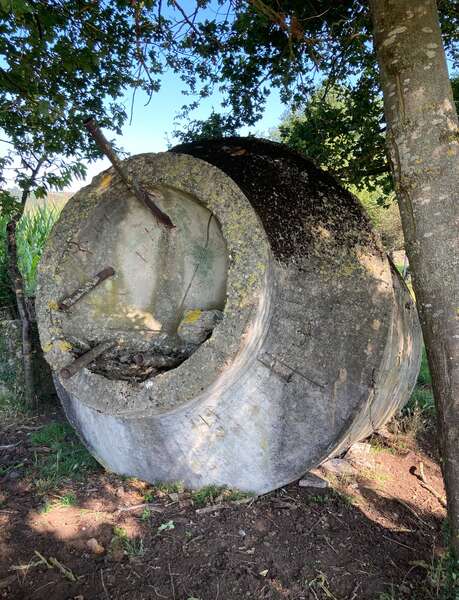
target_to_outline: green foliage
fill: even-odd
[[[280,2],[276,0],[257,0],[235,3],[225,0],[218,2],[202,0],[189,15],[188,26],[184,23],[179,36],[173,36],[167,49],[168,61],[183,79],[188,93],[196,95],[200,98],[208,97],[217,89],[223,96],[223,106],[229,109],[232,127],[255,124],[263,112],[267,97],[277,88],[284,104],[302,105],[315,91],[318,75],[332,85],[352,82],[352,91],[358,111],[356,118],[365,130],[365,122],[372,126],[373,114],[367,119],[366,110],[372,111],[372,106],[377,101],[379,89],[375,54],[373,50],[371,22],[368,3],[354,0],[316,0]],[[444,43],[451,63],[457,69],[459,53],[456,43],[459,17],[451,2],[438,2]],[[163,30],[174,28],[174,14],[168,13],[163,22]],[[198,103],[195,96],[183,110],[182,116],[188,118],[189,113]],[[145,16],[153,21],[156,7],[145,9]],[[371,141],[365,146],[371,150]]]
[[[287,114],[273,135],[281,141],[312,159],[323,169],[331,172],[347,187],[358,196],[380,226],[384,222],[386,229],[390,229],[387,217],[389,212],[385,215],[378,209],[382,206],[388,207],[394,199],[393,186],[386,150],[383,104],[375,72],[368,70],[354,83],[336,84],[326,81],[316,88],[303,104]],[[400,219],[396,218],[392,228],[396,225],[398,230],[389,232],[389,237],[396,237],[390,245],[399,247],[402,240]],[[452,80],[453,86],[459,100],[459,89],[456,78]]]
[[[411,396],[409,401],[403,410],[404,414],[409,416],[418,411],[423,415],[423,417],[431,421],[435,418],[435,405],[432,390],[432,386],[431,377],[427,361],[426,351],[424,347],[422,354],[421,366],[416,385]]]
[[[425,576],[421,581],[410,585],[410,598],[422,600],[457,600],[459,597],[459,562],[450,552],[439,558],[434,560],[429,564],[424,561],[415,561],[417,567],[424,570]],[[377,600],[405,600],[407,597],[407,583],[403,583],[403,589],[399,586],[391,585],[389,590],[380,594]]]
[[[160,533],[164,531],[167,531],[175,529],[175,524],[173,520],[170,520],[166,522],[161,524],[157,529],[158,533]]]
[[[314,160],[319,166],[330,171],[346,184],[371,193],[377,192],[379,201],[382,205],[392,190],[392,186],[386,154],[383,121],[383,111],[382,100],[373,73],[361,77],[353,86],[323,84],[315,90],[306,103],[300,108],[288,114],[279,127],[280,140]]]
[[[122,527],[115,526],[113,529],[113,535],[116,537],[124,539],[127,538],[127,534],[126,530]]]
[[[221,494],[224,488],[219,487],[214,485],[210,485],[204,487],[197,491],[193,492],[192,497],[194,504],[199,507],[205,506],[214,502],[217,497]]]
[[[33,296],[35,292],[36,284],[37,267],[45,244],[51,230],[59,215],[59,210],[52,206],[38,207],[34,212],[26,212],[19,221],[17,229],[17,241],[19,269],[23,275],[26,295]],[[6,241],[6,228],[9,216],[2,213],[0,217],[0,306],[13,306],[15,302],[8,274],[8,261]]]
[[[58,218],[59,210],[52,206],[40,207],[35,211],[31,213],[28,212],[23,215],[18,225],[17,239],[18,247],[19,268],[24,279],[26,295],[31,296],[35,295],[37,269],[42,253],[43,249],[51,230]]]
[[[305,501],[307,504],[312,505],[324,505],[328,504],[333,501],[332,500],[332,496],[328,494],[318,494],[314,495],[310,495],[306,496]]]
[[[144,545],[143,538],[123,538],[123,542],[124,550],[127,556],[132,557],[142,557],[145,553],[145,549]]]
[[[132,23],[132,8],[122,3],[106,3],[65,0],[54,2],[19,0],[5,0],[0,3],[0,53],[3,58],[0,69],[2,84],[0,91],[0,127],[5,145],[5,152],[0,160],[0,184],[5,183],[6,169],[21,190],[34,190],[38,197],[50,189],[63,189],[75,177],[84,177],[85,170],[81,159],[92,159],[100,154],[90,142],[83,126],[84,118],[93,114],[103,126],[118,132],[127,115],[120,98],[125,88],[137,82],[131,68],[136,56],[135,32]]]
[[[45,514],[56,508],[64,508],[74,506],[77,504],[76,497],[73,493],[69,492],[69,493],[63,495],[50,501],[51,500],[46,500],[42,506],[40,512]],[[47,488],[45,492],[52,488]]]
[[[151,516],[151,512],[150,509],[146,508],[143,510],[140,517],[141,521],[147,521],[149,520]]]
[[[184,491],[184,487],[182,482],[157,482],[154,486],[155,489],[165,493],[179,493]]]
[[[75,506],[77,503],[76,497],[74,493],[70,492],[69,492],[65,494],[61,496],[60,496],[57,502],[59,506],[64,507]]]
[[[145,494],[144,492],[143,498],[144,502],[149,503],[153,502],[153,501],[155,498],[155,494],[153,490],[148,490]]]
[[[223,486],[210,485],[193,492],[192,499],[195,505],[202,507],[214,503],[217,499],[228,502],[235,502],[252,497],[252,494],[247,493],[237,490],[229,489]]]
[[[14,394],[6,392],[2,392],[0,395],[0,420],[4,423],[11,419],[18,419],[23,416],[24,416],[25,410],[22,404]]]
[[[237,126],[230,115],[222,115],[212,110],[210,116],[204,120],[192,120],[188,122],[185,128],[174,131],[174,136],[178,138],[183,143],[208,139],[218,139],[237,134]]]
[[[83,121],[92,114],[102,127],[118,133],[128,117],[124,95],[126,91],[141,88],[151,96],[159,89],[163,72],[173,71],[181,77],[188,100],[180,115],[188,121],[190,113],[203,99],[218,91],[223,97],[224,116],[214,113],[205,121],[191,121],[188,135],[216,136],[233,132],[243,124],[253,125],[262,115],[267,98],[276,87],[284,103],[299,108],[316,89],[318,72],[336,90],[342,90],[342,100],[352,110],[340,124],[340,112],[326,107],[316,114],[330,117],[331,129],[344,128],[344,134],[353,133],[353,161],[380,165],[382,159],[381,128],[373,129],[382,115],[368,4],[352,0],[324,0],[292,1],[279,4],[278,0],[258,0],[234,3],[230,0],[200,0],[191,8],[176,2],[163,3],[159,0],[140,2],[89,2],[85,0],[50,2],[43,0],[0,0],[0,52],[1,56],[0,127],[5,151],[0,159],[0,185],[5,184],[7,171],[21,190],[42,196],[50,189],[62,189],[75,177],[84,176],[83,160],[99,157],[99,152],[84,130]],[[458,17],[450,2],[439,2],[443,39],[453,68],[458,67],[457,33]],[[375,141],[373,160],[368,156]],[[352,165],[341,165],[351,172]]]
[[[72,428],[66,423],[54,422],[31,434],[31,444],[48,447],[51,451],[47,453],[35,453],[34,463],[32,467],[32,473],[37,481],[39,480],[38,486],[43,493],[58,486],[66,479],[76,480],[97,469],[97,463],[77,438]]]
[[[349,191],[356,195],[367,212],[372,222],[374,227],[381,237],[384,247],[387,252],[392,252],[404,249],[404,239],[399,210],[398,205],[393,194],[386,195],[381,187],[371,192],[365,188],[349,185],[344,182]]]
[[[23,468],[26,464],[23,462],[16,462],[18,463],[14,463],[7,466],[0,465],[0,477],[3,477],[11,471]]]
[[[122,547],[125,554],[130,557],[136,557],[143,556],[145,553],[144,543],[142,538],[129,538],[128,534],[124,528],[115,526],[113,529],[114,538],[118,540]]]

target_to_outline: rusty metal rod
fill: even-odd
[[[65,298],[59,302],[58,307],[61,311],[67,310],[75,304],[83,297],[105,280],[115,274],[115,270],[111,267],[107,267],[101,271]]]
[[[59,373],[60,377],[64,379],[68,379],[72,377],[83,368],[87,366],[107,350],[115,346],[115,342],[111,341],[107,341],[99,344],[75,360],[67,366],[61,369]]]
[[[89,118],[84,123],[86,128],[96,143],[98,147],[109,160],[125,184],[142,204],[149,209],[160,223],[169,228],[175,227],[168,215],[161,210],[153,201],[151,197],[153,194],[143,189],[125,170],[122,165],[120,160],[109,142],[105,137],[101,130],[98,126],[94,118]]]

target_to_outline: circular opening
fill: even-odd
[[[159,226],[149,211],[138,206],[138,201],[126,193],[126,187],[111,169],[94,178],[91,184],[76,194],[66,206],[49,239],[39,267],[36,308],[41,343],[47,360],[65,391],[87,406],[108,414],[139,415],[167,413],[197,399],[204,393],[218,393],[231,382],[263,337],[269,310],[269,282],[272,264],[269,242],[259,219],[243,193],[231,178],[208,163],[186,155],[162,153],[138,155],[125,161],[123,165],[145,190],[161,191],[162,196],[157,202],[176,224],[185,223],[171,232]],[[207,342],[194,345],[195,351],[179,365],[150,375],[108,375],[98,362],[76,368],[75,358],[108,339],[108,334],[118,338],[122,332],[130,354],[142,354],[143,345],[176,328],[182,340],[203,317],[212,318],[213,330],[206,329]],[[84,296],[68,311],[59,310],[59,303],[101,270],[117,266],[118,271]],[[158,295],[159,305],[153,293],[165,282],[155,276],[160,272],[169,278],[171,266],[181,276],[172,278],[179,293]],[[179,254],[179,247],[185,225],[189,227],[191,243]],[[198,261],[201,265],[188,294],[184,294]],[[169,252],[159,252],[162,236],[176,236],[164,243]],[[138,212],[134,229],[124,225]],[[158,332],[152,318],[168,328]],[[126,289],[118,289],[127,279],[133,284]],[[63,374],[73,366],[75,374],[68,378]],[[211,310],[225,314],[219,323],[218,313],[208,316]],[[141,294],[133,304],[130,294]],[[160,269],[152,262],[165,260]],[[177,312],[185,296],[186,304]],[[213,260],[196,261],[204,256]],[[134,305],[135,312],[125,309]]]
[[[179,366],[211,335],[214,327],[222,320],[226,294],[228,252],[219,222],[214,214],[188,193],[164,185],[159,188],[162,207],[173,221],[175,229],[168,229],[158,223],[153,214],[132,196],[121,198],[114,196],[98,205],[90,220],[70,244],[65,272],[71,273],[75,290],[84,285],[98,272],[111,268],[114,273],[92,289],[69,309],[63,323],[64,336],[72,345],[76,357],[103,342],[113,342],[113,347],[104,351],[90,366],[90,370],[111,379],[142,381]]]

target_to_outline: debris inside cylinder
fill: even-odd
[[[110,332],[102,342],[107,342],[108,349],[88,365],[89,370],[112,380],[142,381],[173,369],[177,367],[190,357],[212,334],[213,329],[223,317],[222,311],[216,310],[207,311],[197,309],[186,311],[176,334],[160,333],[149,339],[136,334],[135,330],[128,332]],[[75,357],[81,356],[101,342],[94,340],[86,342],[73,338],[71,342],[76,351]],[[109,342],[114,343],[111,348]]]

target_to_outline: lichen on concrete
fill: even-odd
[[[192,488],[214,483],[262,493],[288,483],[383,422],[408,397],[418,369],[420,353],[420,330],[405,287],[394,275],[380,243],[358,201],[312,163],[280,145],[247,138],[235,138],[180,146],[170,153],[140,155],[124,161],[125,168],[147,188],[164,194],[160,206],[166,213],[172,206],[170,199],[179,195],[189,202],[199,203],[208,213],[208,223],[218,224],[225,247],[225,299],[219,306],[205,306],[203,294],[197,305],[183,307],[157,337],[163,345],[177,344],[182,329],[195,324],[206,312],[219,311],[224,315],[193,352],[177,366],[141,381],[112,378],[95,371],[95,364],[57,386],[67,414],[92,451],[114,471],[151,480],[181,480]],[[69,277],[86,277],[93,246],[85,244],[100,215],[108,213],[112,223],[122,224],[130,202],[119,178],[109,169],[69,202],[45,252],[40,271],[38,309],[41,338],[55,372],[74,358],[77,328],[68,327],[75,317],[59,313],[54,304],[68,288]],[[83,328],[109,337],[112,310],[119,300],[121,281],[106,282],[105,294],[114,298],[99,302],[94,320]],[[164,278],[164,315],[169,304],[177,307],[182,281]],[[181,257],[172,240],[165,243],[164,261],[157,269],[166,274]],[[148,340],[139,328],[123,334],[130,347],[140,351]],[[189,248],[194,265],[199,264],[206,248],[201,238]],[[210,268],[211,259],[200,274],[214,283],[223,270]],[[175,215],[187,229],[192,227],[183,204]],[[136,318],[144,323],[150,306],[137,306]],[[142,294],[151,283],[137,284]],[[136,223],[128,220],[127,236]],[[105,233],[104,244],[115,242]],[[149,317],[163,323],[151,310]]]
[[[88,378],[86,400],[100,409],[121,410],[161,410],[192,398],[200,390],[211,384],[239,349],[241,337],[257,307],[269,259],[269,247],[260,223],[237,186],[220,171],[205,163],[197,165],[195,160],[170,154],[139,156],[125,162],[127,169],[149,188],[162,191],[162,206],[178,223],[177,231],[190,230],[194,213],[199,209],[206,217],[201,219],[204,235],[200,244],[194,243],[185,259],[192,263],[185,277],[171,278],[171,266],[147,265],[152,252],[144,251],[135,265],[101,284],[93,293],[82,299],[74,309],[63,314],[54,308],[62,296],[69,293],[108,261],[116,262],[111,247],[128,253],[129,237],[136,240],[134,232],[148,228],[151,236],[179,235],[162,231],[151,215],[132,221],[130,214],[139,209],[134,198],[128,196],[118,178],[112,174],[109,182],[105,173],[71,199],[54,231],[44,255],[39,274],[38,312],[42,326],[42,341],[48,359],[56,372],[75,357],[111,334],[122,342],[120,354],[129,350],[143,352],[142,342],[167,332],[169,341],[176,333],[186,310],[224,310],[225,317],[217,326],[210,339],[174,371],[173,378],[165,371],[156,378],[153,395],[149,386],[131,386],[117,379],[107,382],[87,369],[66,384],[70,390],[83,385],[81,379]],[[136,290],[135,306],[126,307],[123,293]],[[210,250],[215,266],[202,268],[202,256]],[[164,312],[159,315],[151,311],[151,306],[163,303]],[[99,387],[108,386],[100,398],[92,393]],[[164,259],[164,249],[158,247],[157,262]],[[176,196],[185,199],[178,208],[172,201]],[[179,261],[183,253],[173,252],[170,259]],[[182,228],[180,219],[185,212],[189,216]],[[223,290],[224,297],[216,295],[211,289]],[[123,276],[131,279],[129,288],[122,280]],[[151,279],[144,277],[148,266],[151,270]],[[155,287],[154,280],[161,276],[164,280]],[[188,286],[197,283],[199,294]],[[177,306],[170,319],[170,306]],[[152,301],[145,292],[152,289]],[[139,296],[147,297],[143,303],[137,300]],[[187,202],[196,207],[190,212]],[[110,395],[110,405],[103,402]]]

